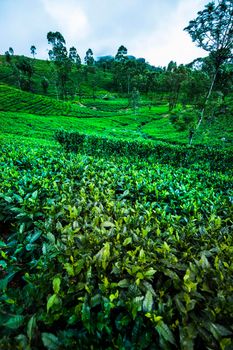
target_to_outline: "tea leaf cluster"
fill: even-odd
[[[1,258],[0,301],[0,349],[191,349],[231,349],[233,326],[232,277],[233,255],[232,226],[232,204],[231,175],[199,169],[177,168],[148,161],[123,157],[92,157],[39,147],[30,148],[13,144],[2,148],[0,159],[1,172],[0,189]]]

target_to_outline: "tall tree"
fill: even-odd
[[[10,64],[11,62],[11,56],[15,55],[14,54],[14,51],[12,47],[9,47],[9,50],[5,52],[5,56],[6,62]]]
[[[32,91],[32,78],[34,71],[33,67],[30,60],[26,57],[22,56],[20,56],[16,64],[16,67],[19,72],[19,78],[20,88],[23,90],[28,91]]]
[[[89,66],[92,66],[94,64],[93,51],[89,48],[86,53],[86,55],[84,59],[85,63]]]
[[[66,43],[64,38],[60,32],[52,32],[50,31],[47,36],[48,43],[53,47],[49,51],[49,56],[50,60],[54,62],[56,73],[56,87],[59,91],[61,99],[66,99],[68,92],[68,83],[70,80],[70,75],[72,67],[72,62],[68,56],[67,50],[65,45]]]
[[[77,52],[77,49],[75,47],[71,47],[69,50],[69,56],[70,60],[74,63],[79,67],[81,64],[81,59]]]
[[[31,53],[33,57],[34,58],[36,57],[34,56],[38,53],[36,53],[36,49],[35,45],[32,45],[30,49]]]
[[[6,50],[5,55],[6,62],[10,64],[11,62],[11,56],[8,50],[7,52]]]
[[[12,57],[14,55],[14,51],[12,47],[9,47],[9,52]]]
[[[198,16],[194,20],[190,21],[188,26],[184,30],[188,32],[193,40],[197,45],[210,53],[209,57],[212,61],[214,67],[214,71],[211,79],[211,83],[206,96],[203,107],[201,111],[199,120],[196,127],[198,129],[203,119],[206,107],[212,92],[216,79],[217,75],[222,64],[232,57],[233,43],[233,0],[218,0],[216,4],[214,0],[205,6],[204,10],[198,12]]]
[[[48,43],[53,47],[48,52],[50,60],[54,61],[57,64],[62,63],[67,56],[67,52],[65,39],[64,38],[60,32],[50,32],[52,31],[48,32],[47,37]]]
[[[125,60],[126,58],[127,52],[127,48],[125,46],[121,45],[118,49],[117,53],[115,57],[115,61],[121,62]]]
[[[47,78],[46,77],[43,77],[42,81],[41,79],[41,85],[44,93],[47,94],[48,89],[49,85],[49,82]]]
[[[51,32],[51,31],[47,33],[47,37],[48,43],[52,45],[53,49],[61,46],[64,46],[66,43],[64,38],[60,32]]]
[[[140,98],[140,94],[138,90],[137,90],[135,86],[132,91],[130,100],[132,107],[134,111],[134,114],[136,114],[136,112],[139,106]]]

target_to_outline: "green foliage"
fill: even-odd
[[[162,163],[171,164],[177,166],[189,166],[195,163],[199,163],[206,168],[212,170],[219,170],[223,172],[230,170],[232,162],[232,153],[224,148],[201,146],[194,146],[174,145],[163,142],[159,142],[155,143],[151,141],[145,141],[145,142],[134,140],[136,141],[103,137],[92,135],[87,135],[76,132],[70,132],[63,130],[58,130],[55,134],[55,138],[67,151],[71,151],[85,153],[91,155],[113,155],[144,158],[152,158],[156,161]]]
[[[73,99],[66,102],[21,91],[0,83],[1,152],[0,157],[0,348],[6,350],[122,349],[126,350],[169,349],[195,350],[199,349],[232,350],[233,321],[232,284],[233,249],[232,228],[232,130],[231,65],[222,66],[216,79],[218,85],[205,110],[209,116],[203,123],[195,141],[209,146],[186,146],[188,132],[175,130],[191,126],[196,117],[193,109],[203,107],[204,94],[212,73],[212,65],[224,51],[213,52],[199,70],[171,62],[166,69],[152,67],[146,62],[127,55],[127,49],[121,45],[115,59],[94,65],[92,50],[87,51],[86,66],[82,66],[76,49],[72,47],[68,54],[63,36],[58,32],[48,32],[48,40],[53,48],[48,52],[53,62],[15,57],[12,48],[0,61],[0,81],[12,85],[16,85],[55,97]],[[139,91],[142,98],[137,116],[129,108],[128,98],[133,86]],[[123,94],[128,94],[127,98],[119,98],[114,89]],[[65,149],[56,144],[52,136],[56,130],[55,138]],[[19,70],[24,73],[24,81],[20,80]],[[132,104],[137,107],[139,93]],[[221,6],[228,4],[229,0],[221,0]],[[213,3],[208,16],[213,16]],[[168,108],[174,112],[170,119]],[[35,45],[30,48],[35,55]]]
[[[232,202],[231,175],[203,170],[201,164],[194,164],[190,169],[158,164],[153,160],[112,157],[96,158],[39,147],[29,147],[10,144],[2,147],[0,158],[0,214],[1,235],[0,242],[1,261],[0,300],[0,349],[70,349],[74,348],[91,349],[198,349],[203,348],[230,349],[232,345],[233,320],[232,297]]]
[[[51,98],[38,95],[21,91],[17,89],[6,86],[7,85],[0,84],[0,103],[1,105],[0,110],[4,111],[21,112],[30,113],[38,115],[68,116],[77,117],[89,117],[106,116],[110,115],[106,112],[99,111],[97,112],[84,107],[84,108],[75,103],[59,101],[55,100]]]
[[[226,59],[231,57],[231,52],[233,48],[232,38],[233,30],[233,6],[231,0],[221,0],[216,4],[213,2],[208,3],[203,10],[198,12],[198,15],[196,19],[189,22],[189,25],[185,29],[190,35],[193,41],[197,43],[198,46],[217,55],[216,66],[220,66]]]
[[[70,75],[70,80],[66,83],[67,97],[71,98],[73,96],[77,94],[81,100],[82,97],[92,97],[92,92],[91,81],[95,80],[97,84],[96,89],[96,94],[99,95],[103,93],[106,94],[112,84],[112,72],[103,73],[102,69],[96,68],[95,74],[89,74],[90,81],[87,82],[84,68],[79,60],[79,56],[74,54],[73,47],[72,50],[71,55],[69,51],[69,57],[72,61],[72,65]],[[33,92],[41,95],[45,94],[49,96],[57,99],[58,87],[56,84],[58,78],[54,61],[42,60],[31,58],[27,58],[28,62],[33,68],[33,73],[32,86]],[[8,53],[3,56],[0,55],[0,82],[12,86],[19,88],[19,77],[16,69],[16,65],[20,60],[20,56],[13,56]],[[45,93],[41,82],[45,76],[49,84],[47,91]]]
[[[198,119],[198,115],[199,115],[198,111],[193,109],[194,108],[185,108],[187,109],[178,110],[175,112],[171,113],[170,119],[173,124],[177,130],[181,131],[193,129],[194,129]]]

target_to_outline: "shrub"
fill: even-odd
[[[216,170],[225,172],[231,169],[233,158],[232,152],[228,149],[218,147],[202,146],[198,145],[194,146],[180,145],[174,145],[163,142],[158,142],[156,143],[152,141],[143,142],[135,140],[136,141],[131,141],[104,137],[93,135],[85,135],[78,132],[70,132],[63,130],[58,130],[55,134],[55,138],[67,151],[82,152],[91,155],[117,155],[131,157],[147,158],[152,157],[158,162],[175,165],[176,166],[190,166],[196,163],[202,164],[202,167],[212,170]]]

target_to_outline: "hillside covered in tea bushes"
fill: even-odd
[[[31,47],[33,58],[15,55],[12,46],[0,58],[0,350],[233,350],[233,344],[233,133],[232,5],[230,0],[219,0],[218,4],[211,2],[185,29],[194,41],[209,53],[206,57],[196,59],[188,64],[178,64],[171,60],[166,67],[154,67],[143,59],[129,55],[125,46],[120,46],[115,56],[94,57],[91,48],[87,51],[83,64],[74,46],[68,49],[62,33],[52,32],[47,33],[49,60],[35,59],[35,45]]]

